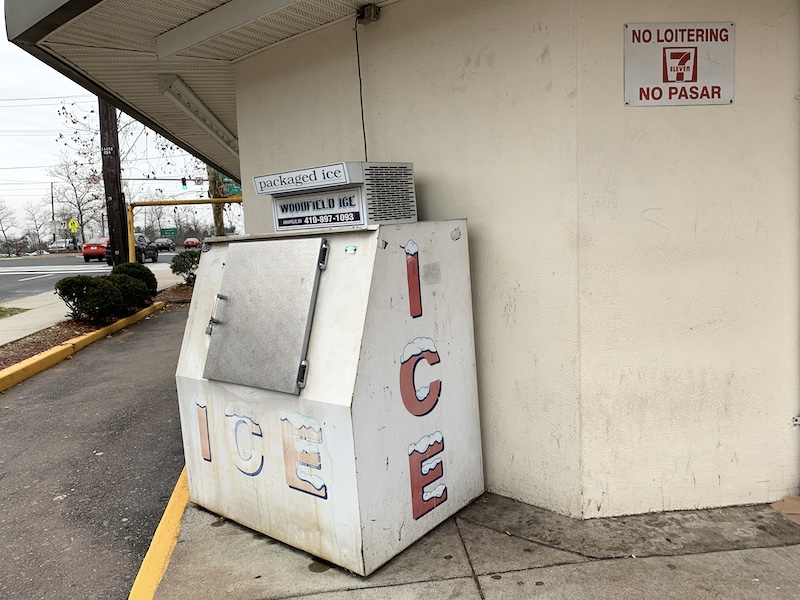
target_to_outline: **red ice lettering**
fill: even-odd
[[[437,456],[444,451],[444,438],[440,431],[423,438],[416,443],[409,446],[409,462],[412,497],[412,513],[415,520],[420,518],[447,500],[447,489],[445,483],[433,484],[443,476],[442,458]]]
[[[422,309],[419,268],[419,250],[418,246],[413,240],[409,240],[405,246],[407,273],[407,277],[409,296],[410,314],[413,319],[422,316]]]
[[[429,338],[416,338],[406,346],[401,358],[400,375],[400,392],[405,407],[414,416],[423,416],[431,412],[438,402],[441,392],[441,380],[435,380],[427,386],[415,387],[415,373],[417,365],[424,360],[430,365],[434,365],[440,363],[440,358],[433,341]]]

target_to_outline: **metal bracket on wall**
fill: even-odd
[[[799,415],[792,418],[792,424],[796,426],[800,426],[800,415]]]
[[[368,4],[361,7],[357,14],[357,22],[364,25],[379,20],[381,8],[374,4]]]

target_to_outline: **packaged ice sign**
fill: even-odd
[[[366,227],[384,223],[407,223],[417,221],[417,216],[412,163],[345,162],[254,177],[255,192],[259,195],[272,196],[275,231],[296,231],[348,227]]]
[[[626,24],[624,28],[624,40],[625,104],[629,106],[658,106],[732,104],[734,99],[734,44],[735,24],[731,22],[709,23],[660,23]]]
[[[201,259],[177,372],[178,395],[191,502],[359,574],[369,574],[480,495],[484,490],[466,220],[379,225],[345,230],[213,239]]]

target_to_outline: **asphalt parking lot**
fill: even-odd
[[[0,550],[0,598],[29,599],[117,599],[126,598],[183,465],[175,373],[188,307],[182,306],[161,311],[111,337],[99,341],[52,368],[4,392],[0,400]]]

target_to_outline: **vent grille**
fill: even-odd
[[[411,166],[394,165],[377,165],[366,163],[364,167],[365,196],[368,221],[373,222],[417,221],[413,174]]]

